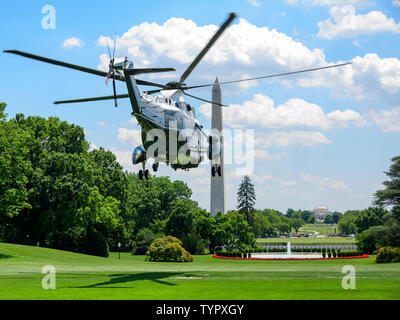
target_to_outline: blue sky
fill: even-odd
[[[170,79],[160,75],[149,79],[163,83],[176,79],[201,49],[230,11],[235,11],[239,16],[187,80],[187,84],[213,83],[216,76],[222,81],[289,71],[348,61],[354,64],[342,68],[271,80],[261,80],[248,86],[228,85],[223,87],[223,102],[233,106],[224,110],[225,128],[249,128],[254,130],[255,146],[254,170],[249,172],[256,188],[257,208],[274,208],[285,212],[288,207],[307,210],[324,203],[331,210],[363,209],[371,204],[374,192],[381,187],[392,157],[399,155],[400,109],[400,62],[398,58],[400,26],[400,1],[344,0],[238,0],[234,1],[80,1],[17,1],[3,3],[0,18],[1,49],[16,49],[103,70],[107,65],[105,37],[112,37],[116,31],[118,41],[117,58],[127,56],[138,66],[173,67],[177,69]],[[54,106],[52,102],[58,100],[112,94],[102,78],[7,54],[1,53],[0,64],[3,76],[0,81],[0,100],[7,102],[9,117],[21,112],[27,115],[55,116],[84,127],[88,141],[95,146],[113,150],[126,169],[136,172],[140,169],[129,162],[131,150],[139,143],[139,128],[130,117],[130,106],[127,100],[120,100],[118,109],[114,108],[112,101],[60,106]],[[193,188],[193,198],[203,207],[209,209],[209,167],[207,163],[188,173],[176,172],[162,165],[158,174],[185,181]],[[241,178],[236,165],[226,165],[227,209],[236,208],[236,191]],[[56,29],[42,29],[42,7],[50,4],[56,9]],[[205,127],[209,126],[209,106],[195,100],[188,100],[195,109]],[[210,89],[196,89],[191,93],[209,99],[211,95]],[[118,93],[126,93],[124,83],[118,83]]]

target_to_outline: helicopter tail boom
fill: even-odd
[[[123,63],[123,67],[122,69],[124,73],[125,79],[126,84],[131,104],[132,108],[132,114],[139,113],[141,113],[141,101],[140,92],[137,85],[136,79],[135,79],[133,70],[135,70],[133,66],[133,63],[127,60],[126,59]]]

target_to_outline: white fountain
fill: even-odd
[[[256,258],[271,259],[288,259],[292,258],[299,259],[320,258],[322,257],[322,254],[318,253],[306,253],[308,254],[301,253],[292,255],[291,249],[291,245],[290,240],[287,244],[287,248],[286,253],[276,253],[278,254],[272,253],[274,254],[268,253],[258,253],[252,254],[252,257]]]

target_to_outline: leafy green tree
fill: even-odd
[[[271,224],[267,217],[262,214],[262,213],[257,211],[254,216],[253,231],[254,235],[257,237],[267,235],[271,230]]]
[[[228,219],[227,219],[223,225],[223,227],[229,236],[228,240],[226,244],[229,247],[242,249],[246,247],[250,247],[255,245],[255,239],[251,227],[244,218],[242,214],[238,213],[232,213],[226,215]]]
[[[254,207],[256,198],[255,193],[254,186],[251,182],[250,177],[246,175],[243,178],[240,184],[237,195],[238,204],[237,209],[238,207],[238,212],[244,216],[249,225],[253,225],[254,211]]]
[[[385,171],[385,173],[389,178],[389,180],[382,182],[386,189],[376,191],[375,196],[375,204],[382,206],[400,206],[400,155],[391,159],[392,163],[389,169],[389,171]]]
[[[288,208],[286,214],[287,217],[289,218],[293,217],[292,216],[295,212],[295,210],[291,208]]]
[[[324,220],[324,223],[327,224],[333,224],[334,222],[333,216],[331,215],[327,215]]]
[[[197,203],[192,200],[188,199],[179,199],[175,201],[175,208],[171,213],[167,221],[166,226],[166,230],[167,234],[181,239],[187,234],[188,234],[193,230],[194,222],[195,211],[197,207]]]
[[[335,211],[335,213],[334,211],[332,215],[333,223],[336,224],[337,224],[340,219],[342,215],[342,213]]]
[[[135,240],[132,245],[133,247],[132,253],[135,254],[141,255],[146,253],[149,248],[151,244],[156,238],[155,234],[149,229],[147,228],[142,228],[137,234]]]
[[[146,181],[141,181],[136,174],[127,173],[128,187],[128,197],[127,206],[135,209],[135,232],[142,228],[147,228],[158,221],[166,221],[169,217],[174,209],[176,201],[180,199],[189,199],[192,193],[189,187],[183,181],[177,181],[171,182],[169,177],[154,177]]]
[[[296,233],[298,233],[298,231],[304,223],[303,219],[299,218],[292,218],[291,220],[291,224],[293,228],[294,228]]]
[[[348,235],[349,234],[355,234],[357,230],[357,225],[356,227],[355,221],[356,217],[352,214],[345,214],[339,221],[338,225],[338,229],[340,233]]]
[[[368,229],[373,226],[383,225],[384,221],[384,216],[389,213],[388,212],[388,211],[382,208],[376,207],[371,207],[366,209],[359,212],[355,219],[355,223],[357,227],[357,232],[360,233]]]
[[[290,233],[291,229],[291,225],[290,223],[285,221],[281,221],[277,226],[277,228],[279,232],[281,235]]]
[[[375,194],[375,204],[379,206],[391,206],[392,208],[391,212],[384,216],[383,228],[381,228],[380,238],[384,240],[385,246],[400,247],[400,156],[397,156],[391,159],[392,163],[388,171],[385,172],[389,179],[382,184],[386,187],[382,190],[378,190]]]
[[[6,121],[6,115],[4,112],[6,107],[6,103],[0,103],[0,237],[6,232],[7,226],[10,222],[10,219],[18,215],[22,210],[31,208],[28,197],[28,190],[27,185],[32,171],[32,167],[29,158],[29,149],[27,145],[29,134],[19,128],[15,123]]]

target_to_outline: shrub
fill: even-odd
[[[193,258],[191,254],[185,250],[182,246],[182,242],[177,238],[171,236],[167,236],[162,238],[158,238],[154,240],[146,254],[146,259],[150,261],[169,262],[192,262]]]
[[[377,254],[375,262],[380,263],[399,262],[400,262],[400,248],[387,247],[383,247],[377,250]]]

